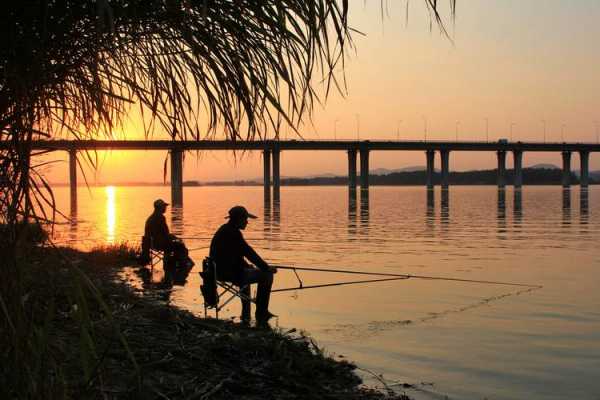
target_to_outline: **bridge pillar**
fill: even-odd
[[[514,150],[513,152],[514,170],[514,187],[517,188],[521,188],[523,183],[522,163],[522,159],[523,153],[521,150]]]
[[[426,163],[427,167],[426,172],[426,185],[428,189],[433,189],[434,185],[433,179],[434,171],[434,163],[435,151],[433,150],[427,150],[426,153]]]
[[[171,169],[171,201],[174,206],[179,206],[183,205],[183,151],[179,149],[173,149],[170,151]]]
[[[69,169],[70,191],[70,203],[71,211],[77,210],[77,151],[72,148],[69,152]]]
[[[570,187],[571,179],[571,152],[567,151],[563,151],[562,154],[563,165],[562,184],[563,187],[566,188]]]
[[[506,170],[506,151],[497,151],[498,166],[497,171],[497,186],[502,189],[505,188],[506,184],[505,174]]]
[[[350,190],[356,190],[357,184],[357,153],[356,149],[349,149],[348,152],[348,184]]]
[[[441,185],[442,189],[447,189],[449,185],[449,159],[450,151],[448,150],[442,150],[440,151],[441,161]]]
[[[271,175],[270,173],[271,171],[271,151],[268,149],[263,150],[264,174],[263,179],[264,177],[264,195],[265,201],[270,198]]]
[[[275,145],[272,152],[272,158],[273,166],[272,164],[273,180],[273,195],[274,201],[280,201],[280,149],[278,145]]]
[[[588,187],[589,183],[589,151],[581,151],[580,154],[580,186],[583,187]]]
[[[361,183],[361,190],[368,190],[369,186],[369,149],[365,146],[361,146],[360,151],[360,160],[361,180],[360,185]]]
[[[497,207],[497,219],[500,220],[504,221],[506,217],[506,190],[503,186],[502,188],[498,188]]]

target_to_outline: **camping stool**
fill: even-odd
[[[256,304],[256,300],[251,297],[247,297],[242,291],[246,289],[250,284],[238,286],[231,282],[218,280],[216,270],[216,263],[210,257],[206,257],[203,261],[203,265],[202,272],[199,273],[204,283],[201,287],[201,293],[203,297],[204,315],[206,319],[209,309],[214,309],[216,319],[219,319],[219,311],[222,309],[236,297],[242,300],[248,300],[252,303]],[[204,290],[207,290],[209,296],[213,297],[212,301],[207,301],[207,295],[205,295]]]
[[[163,264],[163,269],[165,269],[166,265],[166,256],[164,251],[151,248],[150,249],[150,267],[153,274],[154,270],[154,266],[157,265],[162,262]]]
[[[162,262],[163,266],[163,270],[167,270],[172,260],[173,255],[163,250],[159,250],[153,247],[153,237],[147,238],[144,235],[142,238],[142,247],[147,246],[147,249],[149,257],[149,263],[145,265],[149,265],[152,273],[154,272],[154,267]],[[141,250],[144,251],[144,249]]]

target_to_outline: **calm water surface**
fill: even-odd
[[[206,253],[211,238],[232,205],[242,204],[261,217],[249,224],[244,236],[271,263],[278,264],[518,282],[544,285],[540,290],[529,291],[514,287],[412,279],[400,281],[287,292],[273,295],[271,310],[279,315],[277,326],[304,329],[332,355],[355,361],[359,367],[382,375],[388,383],[403,382],[415,384],[419,390],[409,389],[406,393],[418,399],[565,399],[600,399],[600,187],[581,193],[578,187],[565,192],[559,187],[525,187],[522,192],[500,191],[493,187],[453,187],[446,196],[438,190],[431,195],[422,187],[373,187],[368,197],[353,198],[344,187],[282,188],[280,204],[270,206],[263,201],[262,188],[208,188],[184,188],[184,208],[168,210],[167,218],[173,231],[185,239],[198,265]],[[57,226],[56,241],[85,248],[98,244],[126,241],[138,243],[155,198],[169,199],[169,187],[111,187],[80,189],[79,207],[71,222]],[[192,272],[185,287],[175,288],[169,300],[196,313],[203,313],[198,274]],[[354,280],[356,276],[319,273],[301,273],[304,285]],[[298,285],[295,276],[288,270],[276,274],[276,288]],[[68,214],[68,188],[59,188],[55,191],[62,209]],[[228,316],[240,315],[237,300],[224,314]],[[363,371],[364,377],[372,384],[378,383]]]

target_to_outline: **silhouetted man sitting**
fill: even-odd
[[[265,323],[274,315],[269,312],[268,307],[273,279],[273,275],[278,270],[268,265],[253,249],[245,240],[241,231],[245,229],[248,223],[248,218],[254,219],[258,218],[251,214],[242,206],[235,206],[229,210],[229,221],[221,226],[214,235],[210,248],[210,256],[216,264],[217,276],[219,280],[231,282],[240,287],[244,287],[242,293],[247,298],[242,300],[242,322],[248,323],[250,319],[251,305],[250,300],[250,283],[258,283],[255,317],[258,323]],[[254,266],[249,264],[246,259],[252,262]]]
[[[183,242],[174,235],[170,234],[164,214],[168,204],[161,199],[154,201],[154,212],[146,219],[144,239],[150,242],[145,244],[143,242],[142,247],[145,245],[157,250],[163,251],[167,254],[173,254],[177,267],[181,268],[190,269],[195,263],[188,257],[188,250]]]

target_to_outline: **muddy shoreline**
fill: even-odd
[[[124,267],[133,264],[133,253],[126,245],[83,252],[68,248],[36,248],[29,256],[31,266],[26,283],[30,289],[32,303],[40,301],[35,310],[41,320],[47,320],[49,299],[55,304],[50,339],[54,356],[62,358],[65,391],[69,398],[218,399],[242,398],[247,399],[380,399],[384,398],[409,399],[403,395],[385,393],[363,387],[353,364],[328,357],[310,338],[299,334],[293,328],[289,331],[248,327],[228,321],[200,318],[163,302],[150,289],[136,290],[123,281],[121,272]]]

